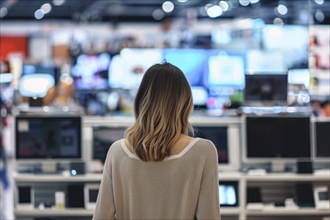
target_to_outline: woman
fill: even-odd
[[[93,219],[163,219],[220,219],[218,184],[218,162],[216,148],[211,141],[199,138],[193,138],[188,136],[189,125],[188,118],[193,106],[191,90],[187,80],[181,70],[172,64],[166,63],[153,65],[146,71],[136,95],[134,106],[136,121],[126,132],[125,138],[114,143],[108,152],[104,168],[102,180]]]

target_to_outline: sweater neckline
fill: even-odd
[[[170,156],[165,158],[164,160],[171,160],[180,158],[188,152],[200,138],[196,137],[198,138],[194,138],[180,153],[176,154]],[[141,160],[138,156],[130,151],[127,146],[125,142],[125,139],[122,139],[120,142],[123,149],[127,155],[128,156],[131,158],[139,160]]]

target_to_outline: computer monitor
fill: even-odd
[[[219,184],[219,190],[220,206],[223,207],[238,207],[239,202],[238,189],[238,182],[236,181],[220,181]]]
[[[209,58],[208,63],[208,83],[209,87],[211,86],[215,86],[230,87],[238,89],[244,89],[245,80],[244,75],[245,77],[245,57],[243,53],[232,53],[224,51],[213,51]]]
[[[53,66],[47,66],[31,64],[24,64],[22,68],[22,73],[21,77],[19,81],[19,91],[20,95],[27,97],[40,98],[44,97],[47,93],[49,89],[50,88],[56,84],[58,79],[56,68]]]
[[[38,160],[64,159],[69,160],[78,160],[82,158],[81,141],[81,116],[69,116],[31,115],[20,115],[16,116],[15,125],[16,155],[17,160],[33,161]]]
[[[162,50],[158,48],[123,48],[118,55],[113,56],[109,69],[109,85],[111,88],[122,89],[129,89],[133,90],[138,88],[147,69],[154,64],[162,62],[163,59],[162,54]]]
[[[185,75],[188,81],[191,86],[204,86],[205,77],[207,76],[208,66],[209,50],[205,49],[179,48],[168,48],[163,50],[163,59],[180,68]]]
[[[76,61],[71,70],[71,74],[74,82],[74,88],[77,90],[104,90],[109,87],[108,82],[108,69],[110,64],[111,56],[107,53],[101,53],[99,54],[92,54],[94,55],[86,54],[81,54],[77,57]]]
[[[229,163],[228,141],[227,128],[228,127],[222,127],[218,126],[214,127],[206,126],[194,126],[195,137],[199,137],[204,138],[212,141],[216,147],[217,148],[218,156],[218,163],[221,164],[225,164]]]
[[[257,74],[245,74],[245,80],[244,99],[245,105],[270,105],[268,104],[275,105],[287,105],[288,87],[288,76],[286,73],[264,74],[259,73]]]
[[[325,120],[316,119],[313,123],[314,130],[313,133],[314,137],[313,146],[314,144],[315,158],[316,160],[320,160],[323,159],[329,162],[330,158],[330,120],[328,119],[329,120],[323,119]]]
[[[123,138],[127,127],[107,127],[101,126],[99,127],[93,127],[93,144],[92,149],[93,147],[92,154],[92,160],[96,160],[100,161],[104,164],[106,157],[107,153],[111,145],[115,142]]]
[[[288,116],[270,115],[268,116],[246,116],[244,119],[244,136],[243,159],[246,162],[270,162],[273,160],[278,159],[286,161],[293,161],[301,159],[311,159],[311,135],[310,116]]]

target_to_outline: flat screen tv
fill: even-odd
[[[316,120],[314,123],[314,143],[315,157],[318,159],[324,158],[325,159],[329,162],[330,156],[330,120]]]
[[[162,62],[163,59],[162,54],[162,50],[158,48],[125,48],[120,51],[120,53],[112,57],[112,60],[109,69],[109,87],[116,89],[126,89],[133,90],[137,89],[147,69],[154,64]]]
[[[283,73],[279,74],[245,74],[245,80],[244,99],[245,105],[262,105],[266,104],[277,105],[287,105],[288,87],[288,75]]]
[[[104,163],[106,158],[107,153],[111,145],[115,142],[123,138],[127,127],[107,127],[102,126],[98,127],[93,127],[93,135],[92,156],[92,160],[98,160]]]
[[[243,89],[245,82],[245,74],[246,70],[245,65],[245,58],[244,54],[238,53],[231,53],[223,51],[213,51],[209,58],[208,63],[208,85],[213,86],[232,87],[238,89]]]
[[[208,126],[194,126],[194,128],[195,136],[211,140],[214,144],[217,149],[218,155],[218,163],[221,164],[225,164],[229,163],[228,142],[227,127],[220,127],[216,126],[212,127]]]
[[[76,90],[104,90],[109,87],[108,82],[108,71],[110,63],[111,58],[108,53],[103,53],[99,54],[82,54],[77,57],[76,61],[71,70],[71,75],[74,81],[74,86]]]
[[[81,142],[81,116],[45,116],[23,115],[21,116],[17,116],[15,122],[16,155],[16,159],[35,160],[64,159],[82,159]]]
[[[244,158],[248,161],[263,161],[268,162],[275,159],[289,160],[306,159],[311,159],[311,134],[310,117],[306,116],[246,116],[244,124],[245,129],[244,131],[245,137]]]

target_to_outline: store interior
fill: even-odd
[[[191,87],[194,107],[189,120],[194,129],[194,136],[212,140],[218,151],[221,219],[238,220],[273,220],[277,219],[330,220],[330,21],[330,0],[222,0],[218,1],[192,0],[120,0],[0,0],[0,101],[1,106],[0,147],[0,219],[34,220],[91,219],[94,209],[106,154],[112,143],[124,137],[125,131],[134,121],[133,106],[135,95],[146,70],[155,63],[169,62],[179,67],[184,73]]]

